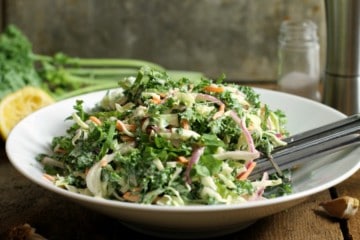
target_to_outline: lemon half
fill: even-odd
[[[43,107],[54,103],[54,99],[46,92],[42,89],[30,86],[28,86],[19,90],[4,97],[0,103],[0,131],[1,137],[5,140],[12,129],[18,122],[28,115],[37,110]]]

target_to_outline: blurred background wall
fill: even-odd
[[[0,0],[1,15],[0,26],[2,30],[10,23],[19,27],[28,37],[33,45],[33,51],[38,53],[51,54],[61,51],[69,55],[81,57],[136,58],[155,62],[169,69],[202,71],[209,77],[215,78],[225,73],[228,79],[243,81],[272,81],[276,80],[277,53],[278,35],[280,24],[284,19],[311,19],[317,24],[321,47],[321,62],[324,67],[325,43],[325,17],[324,0],[166,0]]]

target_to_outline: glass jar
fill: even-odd
[[[280,29],[278,53],[278,86],[280,91],[286,92],[308,98],[313,100],[320,101],[319,85],[320,79],[320,48],[317,33],[317,27],[315,23],[309,20],[303,21],[293,21],[287,20],[282,22]]]

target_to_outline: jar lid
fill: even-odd
[[[297,21],[290,20],[286,20],[281,23],[279,41],[294,42],[311,42],[315,41],[316,42],[318,41],[317,30],[317,26],[313,21],[309,20]]]

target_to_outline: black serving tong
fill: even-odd
[[[316,158],[330,154],[360,143],[360,114],[356,114],[332,123],[301,133],[295,135],[283,140],[288,143],[286,146],[277,148],[272,152],[271,156],[262,157],[255,160],[257,164],[251,175],[249,177],[250,180],[254,180],[260,178],[264,172],[268,172],[269,174],[276,173],[281,176],[283,170],[292,169]]]

